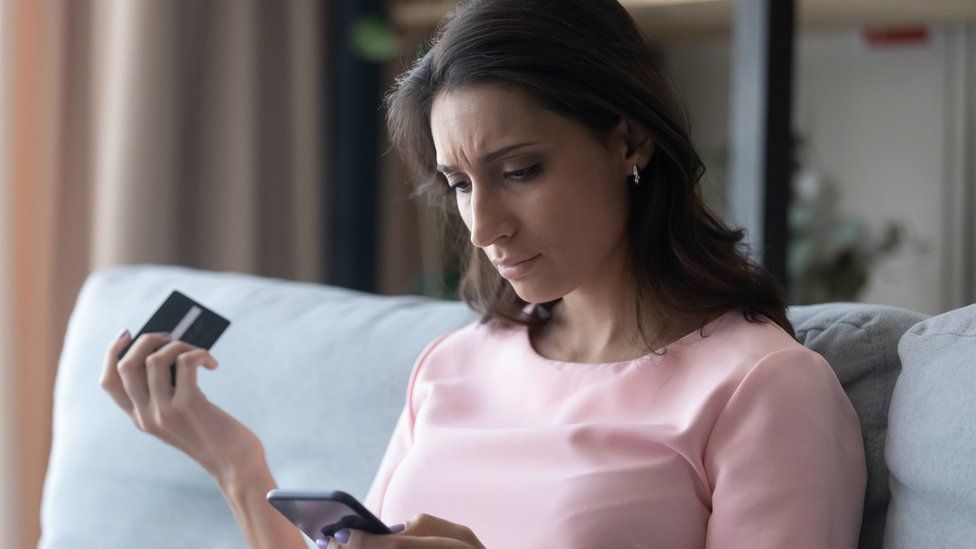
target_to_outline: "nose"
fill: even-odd
[[[512,213],[501,196],[494,192],[483,187],[476,187],[472,186],[469,204],[469,227],[472,245],[481,248],[488,247],[500,238],[512,236],[514,226]]]

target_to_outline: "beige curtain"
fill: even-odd
[[[323,245],[320,227],[323,162],[321,73],[325,56],[319,45],[322,7],[315,1],[134,2],[130,0],[108,0],[94,3],[96,93],[93,107],[99,114],[95,143],[92,262],[97,266],[126,262],[172,262],[214,269],[235,270],[305,280],[320,280]]]
[[[321,281],[327,240],[322,232],[328,161],[323,125],[329,90],[321,85],[325,68],[323,3],[313,0],[266,2],[258,0],[171,1],[131,0],[0,0],[0,209],[0,529],[3,547],[35,547],[39,534],[39,504],[50,444],[51,396],[64,329],[80,285],[92,270],[110,265],[146,262],[245,272],[304,281]]]
[[[56,356],[54,318],[56,283],[60,278],[52,244],[57,227],[53,196],[57,171],[57,121],[62,110],[56,90],[61,85],[59,70],[63,36],[55,31],[65,22],[58,12],[43,2],[6,2],[1,6],[3,57],[0,78],[3,95],[0,140],[3,150],[0,167],[0,198],[4,214],[0,218],[0,254],[0,325],[4,400],[2,492],[4,542],[10,547],[27,547],[36,517],[50,430],[50,390]]]
[[[8,78],[11,73],[13,25],[9,4],[0,1],[0,130],[0,176],[0,494],[12,494],[16,492],[16,448],[14,444],[14,434],[16,426],[16,408],[13,370],[12,335],[13,320],[9,306],[13,298],[12,291],[11,233],[12,229],[11,156],[11,136],[6,129],[10,127],[12,114],[10,107],[13,90]],[[20,540],[18,517],[16,513],[16,498],[0,496],[0,531],[4,532],[14,540]]]

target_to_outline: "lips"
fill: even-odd
[[[497,270],[502,277],[511,280],[521,278],[528,275],[537,263],[537,259],[543,254],[537,254],[526,258],[520,261],[516,260],[509,260],[508,263],[502,262],[497,265]]]
[[[499,260],[492,260],[492,263],[496,265],[496,267],[512,267],[530,260],[542,254],[532,254],[509,259]]]

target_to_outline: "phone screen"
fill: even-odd
[[[270,503],[313,541],[326,535],[333,535],[338,530],[344,528],[356,529],[377,534],[392,534],[393,532],[352,496],[340,491],[331,492],[287,490],[274,489],[268,493],[267,498]]]

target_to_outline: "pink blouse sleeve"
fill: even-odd
[[[420,354],[414,364],[409,378],[405,402],[387,448],[366,497],[362,503],[369,510],[377,517],[381,516],[383,498],[392,474],[403,459],[413,443],[413,428],[416,412],[421,402],[415,402],[414,388],[419,371],[427,356],[438,343],[450,334],[450,332],[440,336],[427,345]]]
[[[858,542],[866,480],[866,468],[860,424],[855,411],[829,364],[817,353],[805,348],[788,348],[768,354],[745,376],[730,398],[715,425],[705,451],[705,466],[712,489],[712,510],[707,529],[707,548],[743,548],[758,549],[790,547],[796,549],[855,548]]]
[[[363,504],[369,510],[378,517],[381,515],[381,503],[387,486],[394,470],[404,457],[412,442],[411,432],[412,428],[409,400],[401,413],[394,429],[393,434]]]

